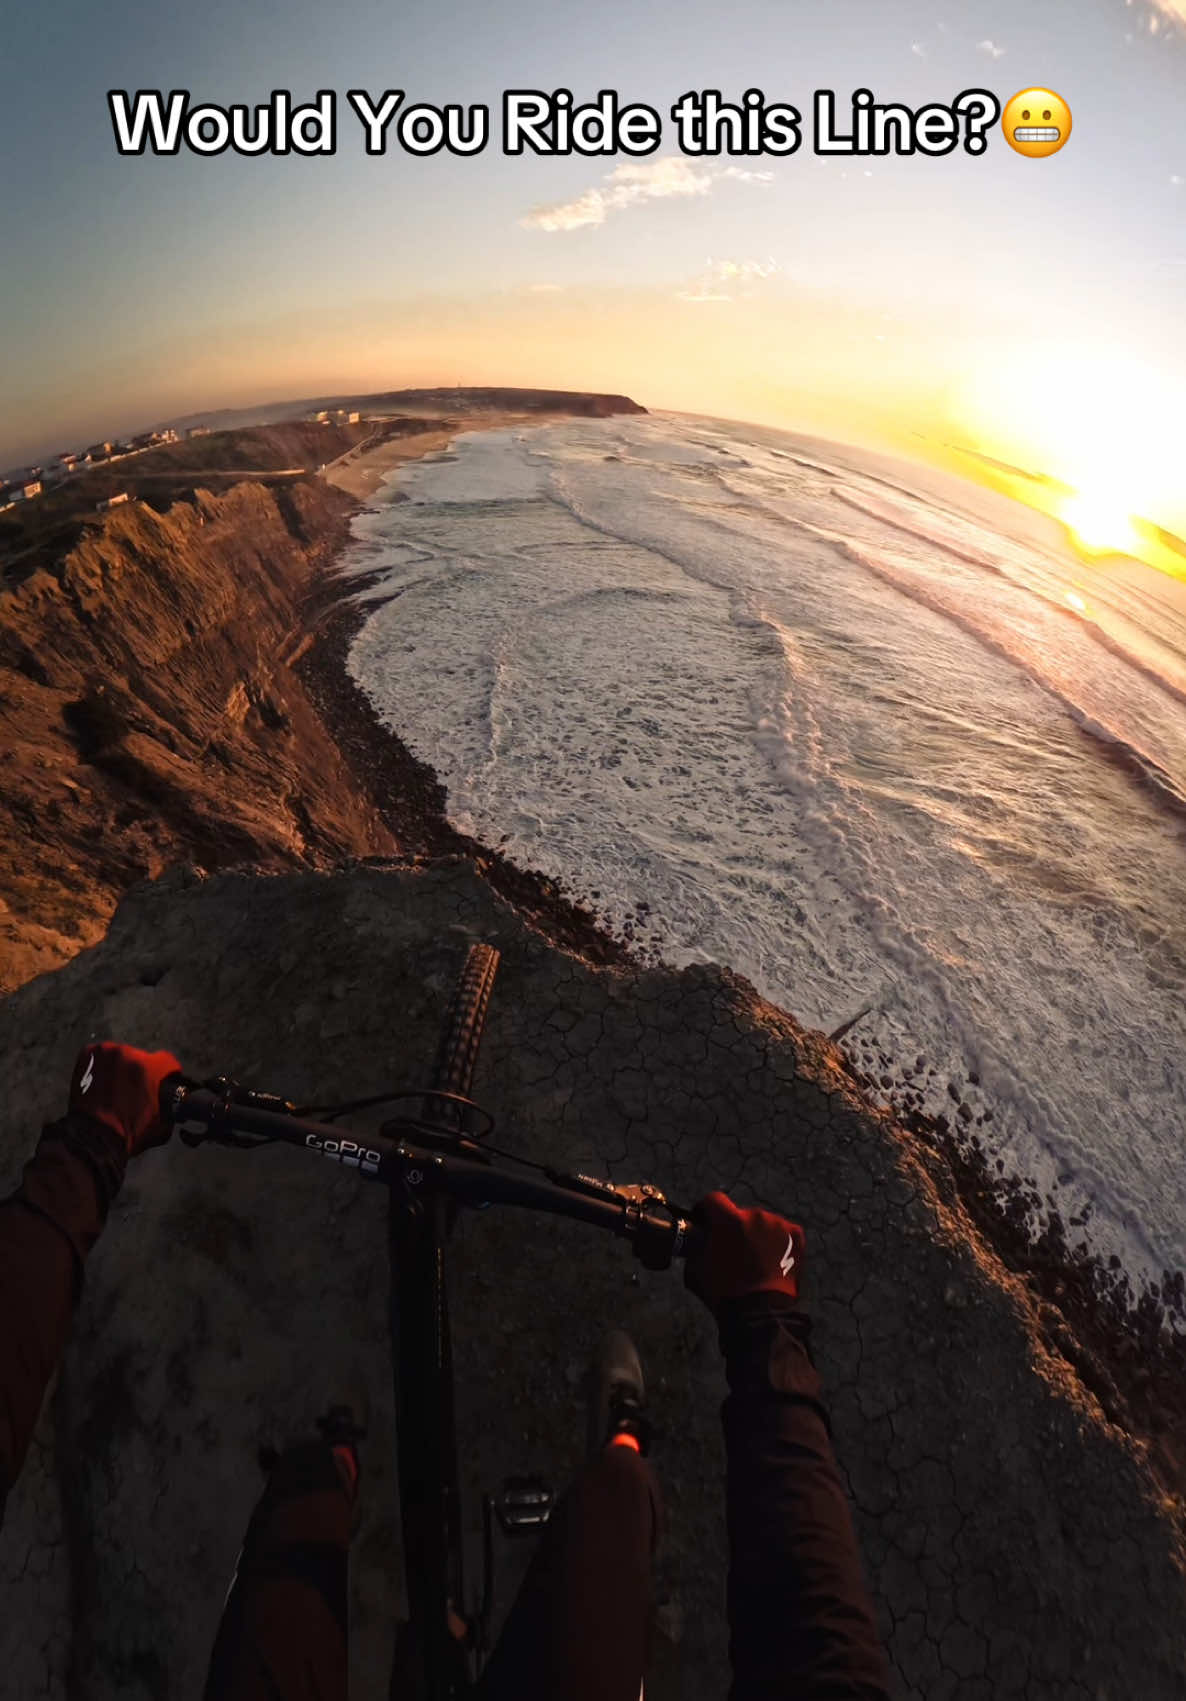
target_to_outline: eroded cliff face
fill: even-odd
[[[245,482],[218,496],[202,491],[163,514],[135,501],[94,524],[58,568],[40,571],[0,597],[0,994],[101,938],[118,898],[137,879],[155,875],[182,854],[210,869],[245,861],[267,868],[323,865],[342,856],[392,850],[395,844],[334,744],[290,664],[302,641],[311,578],[348,536],[349,499],[314,478],[272,488]]]

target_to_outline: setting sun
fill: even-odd
[[[995,345],[986,350],[961,395],[961,423],[974,443],[1041,480],[1021,496],[1066,522],[1085,553],[1144,553],[1145,546],[1131,519],[1137,514],[1177,528],[1182,524],[1179,446],[1180,393],[1171,375],[1120,350],[1085,342]]]
[[[1091,556],[1120,553],[1137,555],[1141,548],[1141,540],[1134,526],[1132,517],[1121,504],[1110,498],[1093,496],[1076,491],[1059,504],[1058,516],[1068,527],[1075,542],[1084,554]]]

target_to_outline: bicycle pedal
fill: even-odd
[[[554,1492],[542,1478],[536,1475],[508,1477],[504,1483],[502,1493],[493,1500],[494,1509],[502,1531],[509,1537],[529,1536],[538,1533],[549,1521],[555,1502]]]

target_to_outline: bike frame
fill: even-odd
[[[281,1098],[246,1091],[221,1078],[204,1088],[178,1087],[167,1114],[187,1145],[210,1139],[249,1148],[275,1140],[304,1147],[390,1187],[388,1237],[390,1269],[389,1328],[394,1376],[398,1471],[409,1615],[397,1634],[390,1693],[401,1701],[457,1701],[474,1690],[484,1628],[480,1611],[466,1618],[463,1542],[446,1277],[446,1247],[458,1201],[483,1206],[500,1202],[575,1218],[630,1240],[642,1264],[659,1270],[694,1250],[696,1230],[655,1188],[616,1186],[586,1175],[564,1175],[545,1169],[545,1181],[501,1169],[463,1129],[469,1101],[453,1093],[427,1091],[423,1118],[388,1121],[380,1133],[347,1137],[330,1123],[304,1120]]]
[[[464,1564],[445,1259],[450,1207],[444,1194],[404,1203],[392,1193],[388,1231],[391,1278],[389,1317],[395,1384],[398,1472],[409,1618],[398,1634],[392,1677],[392,1696],[423,1696],[425,1701],[453,1701],[471,1690],[469,1648],[474,1642],[473,1626],[464,1621]]]

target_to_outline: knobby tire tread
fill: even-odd
[[[470,947],[442,1032],[437,1058],[429,1083],[434,1090],[469,1095],[493,985],[499,962],[499,952],[487,944],[475,944]]]

